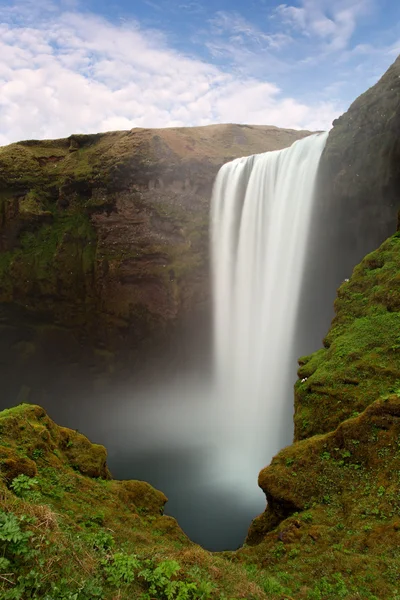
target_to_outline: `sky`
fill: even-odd
[[[24,139],[65,137],[71,134],[148,127],[190,126],[232,122],[314,130],[329,129],[333,119],[343,113],[358,95],[374,84],[400,53],[400,0],[286,0],[201,0],[0,0],[0,145]]]

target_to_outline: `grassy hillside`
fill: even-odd
[[[400,563],[400,300],[398,283],[400,270],[400,233],[397,233],[364,259],[355,269],[350,279],[341,285],[335,305],[336,315],[322,349],[300,360],[299,379],[296,385],[296,442],[280,452],[260,474],[259,483],[269,501],[266,511],[252,523],[245,548],[238,552],[239,559],[253,560],[278,580],[282,588],[288,588],[292,597],[310,600],[345,599],[395,600],[399,598]]]
[[[39,406],[23,404],[0,413],[0,597],[4,600],[23,600],[41,598],[48,600],[143,599],[265,599],[270,580],[264,575],[248,572],[242,565],[232,565],[220,556],[211,554],[190,541],[173,518],[162,514],[167,497],[143,481],[113,481],[106,465],[106,452],[104,447],[90,443],[82,434],[56,425]]]

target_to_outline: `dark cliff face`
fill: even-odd
[[[329,313],[337,289],[344,279],[349,278],[355,265],[396,231],[397,214],[400,206],[400,57],[378,82],[355,101],[346,113],[334,122],[321,159],[317,187],[318,201],[315,205],[309,242],[310,249],[303,291],[302,312],[299,316],[299,339],[307,341],[297,348],[298,355],[312,352],[318,348],[333,316],[333,311]]]
[[[400,56],[383,76],[378,83],[356,99],[345,114],[335,121],[321,162],[322,174],[330,184],[330,189],[326,190],[327,201],[332,201],[348,210],[348,220],[354,232],[375,236],[377,231],[383,232],[389,221],[393,226],[395,213],[399,207],[400,169]]]
[[[213,182],[218,169],[223,163],[239,156],[285,147],[309,133],[261,126],[217,125],[207,127],[154,130],[138,129],[94,135],[74,135],[67,139],[51,141],[28,141],[0,148],[0,368],[8,400],[46,401],[42,394],[32,396],[30,390],[41,388],[53,389],[50,381],[64,380],[65,396],[75,395],[66,389],[82,377],[102,381],[125,371],[128,376],[140,370],[146,376],[144,365],[151,354],[176,364],[188,356],[186,331],[197,329],[193,334],[199,349],[206,348],[209,335],[209,303],[210,295],[208,257],[209,206]]]
[[[208,211],[213,181],[219,167],[225,162],[239,156],[285,147],[309,133],[261,126],[218,125],[208,127],[155,130],[135,129],[130,131],[93,135],[76,135],[64,140],[20,142],[0,149],[0,302],[3,309],[3,324],[39,321],[43,327],[54,325],[73,334],[73,339],[99,350],[95,358],[103,370],[108,354],[120,351],[128,359],[139,355],[150,339],[170,336],[170,328],[205,309],[209,300],[208,251]],[[18,320],[11,317],[18,309]]]
[[[318,307],[329,305],[338,287],[350,276],[353,269],[366,255],[374,250],[396,231],[397,217],[400,206],[400,56],[378,82],[355,101],[346,113],[334,122],[320,164],[318,187],[318,202],[315,207],[310,244],[314,246],[304,288],[305,294],[312,299],[305,311],[304,323],[311,328],[322,312]],[[299,420],[296,415],[295,440],[317,430],[299,427]],[[358,283],[364,298],[373,282],[370,277],[366,286]],[[319,347],[302,349],[304,354]],[[392,281],[384,282],[385,287],[392,285]],[[343,293],[340,287],[339,305]],[[325,346],[329,345],[328,337],[324,342]]]

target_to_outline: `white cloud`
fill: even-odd
[[[169,47],[160,32],[140,29],[137,23],[112,24],[95,16],[76,12],[53,15],[49,9],[46,19],[25,25],[21,23],[23,14],[13,13],[13,23],[0,25],[0,144],[22,139],[66,136],[74,132],[90,132],[124,128],[141,127],[189,126],[221,122],[241,122],[277,125],[285,127],[317,129],[328,128],[339,110],[331,104],[323,103],[307,106],[291,98],[284,98],[276,86],[263,80],[226,72],[214,65],[183,55]]]
[[[210,21],[215,33],[227,35],[230,40],[239,43],[249,43],[254,44],[260,48],[266,47],[278,49],[285,45],[290,43],[293,39],[288,35],[280,32],[274,33],[266,33],[242,17],[239,13],[231,12],[218,11]]]
[[[326,51],[338,51],[343,50],[347,47],[354,32],[359,18],[368,14],[372,7],[372,0],[301,0],[301,6],[297,7],[290,5],[282,4],[277,7],[276,13],[285,23],[298,30],[308,37],[322,41]]]
[[[279,53],[283,48],[287,49],[293,43],[293,38],[286,33],[280,32],[268,33],[243,18],[239,13],[219,11],[209,20],[210,30],[204,35],[204,44],[209,51],[212,57],[218,60],[223,60],[228,62],[238,71],[260,77],[265,77],[266,71],[270,75],[287,71],[289,67],[288,63],[279,57]]]

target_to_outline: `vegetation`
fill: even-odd
[[[265,513],[253,521],[245,547],[230,558],[257,564],[274,578],[290,597],[307,599],[352,598],[397,600],[400,575],[400,508],[399,495],[400,469],[400,331],[399,310],[400,234],[396,234],[354,268],[353,276],[340,287],[335,305],[336,315],[325,341],[325,347],[308,357],[300,359],[299,380],[296,384],[296,434],[298,441],[281,451],[259,475],[259,484],[267,495],[268,505]]]
[[[400,390],[400,269],[400,232],[386,241],[379,249],[369,254],[355,269],[352,278],[341,285],[335,305],[336,314],[329,332],[324,341],[325,347],[312,355],[300,359],[299,379],[295,389],[296,394],[295,433],[296,439],[308,438],[312,435],[329,431],[338,426],[340,422],[362,411],[380,396]]]
[[[30,598],[49,600],[141,599],[179,600],[266,599],[262,577],[250,576],[243,566],[230,564],[223,557],[209,553],[190,541],[173,518],[163,514],[166,497],[143,481],[113,481],[106,466],[106,452],[103,447],[91,443],[80,433],[56,425],[39,406],[23,404],[0,413],[0,595],[3,600],[23,600]]]
[[[323,349],[300,360],[299,379],[296,385],[296,417],[298,442],[280,452],[260,474],[259,483],[269,500],[266,511],[252,522],[246,544],[237,552],[210,553],[189,541],[173,518],[163,515],[166,497],[145,482],[114,482],[106,466],[106,451],[77,432],[56,426],[40,407],[23,404],[0,414],[0,595],[6,599],[42,598],[47,600],[136,598],[235,600],[272,599],[326,600],[332,599],[399,600],[400,549],[400,404],[398,296],[397,283],[400,261],[400,237],[397,233],[355,268],[352,278],[339,288],[335,317]]]

